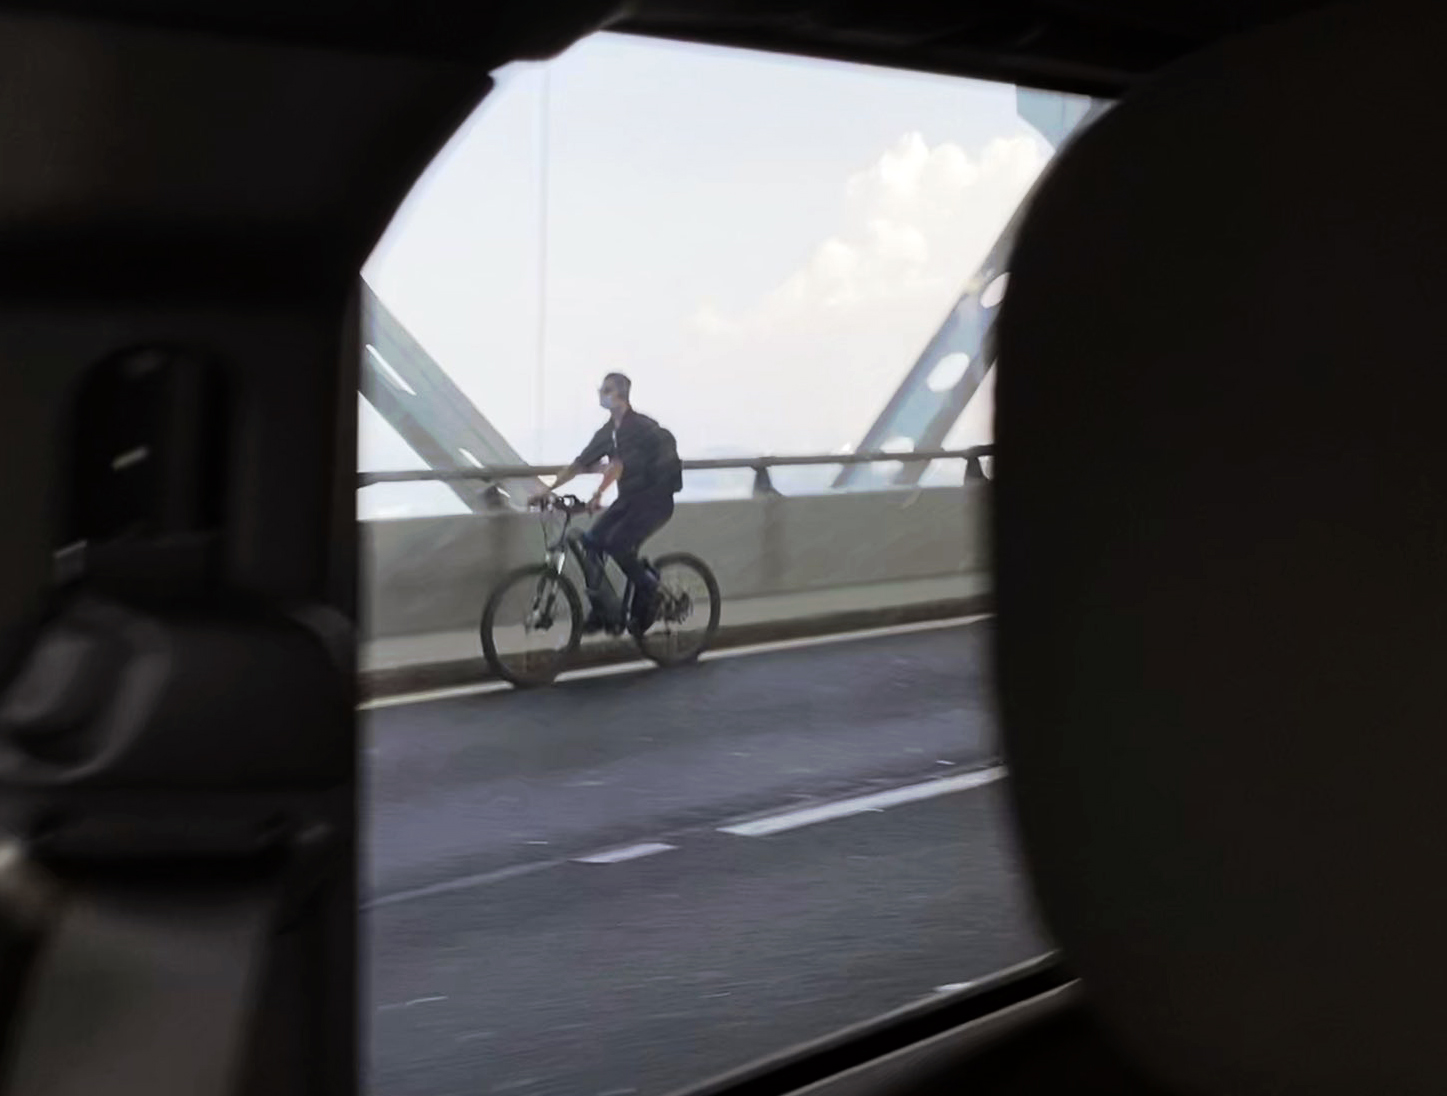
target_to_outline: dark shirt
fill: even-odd
[[[659,424],[651,418],[630,409],[616,426],[610,417],[574,462],[583,467],[591,466],[606,456],[622,463],[623,471],[618,482],[619,500],[654,490],[671,490],[671,485],[663,483],[659,470],[664,445]]]

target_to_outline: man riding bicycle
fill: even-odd
[[[591,513],[602,509],[602,496],[616,482],[619,498],[580,538],[585,550],[585,580],[590,606],[584,632],[597,632],[618,619],[621,609],[604,573],[604,554],[611,555],[633,584],[633,627],[641,632],[651,626],[656,578],[636,555],[641,544],[665,525],[674,513],[673,494],[681,488],[681,468],[673,435],[651,418],[632,409],[630,380],[621,373],[608,373],[599,389],[599,403],[611,416],[549,490],[533,496],[531,503],[539,503],[555,490],[608,458],[602,481],[589,503]]]

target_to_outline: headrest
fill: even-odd
[[[1447,10],[1376,3],[1330,9],[1196,54],[1123,100],[1060,156],[1020,232],[998,333],[996,516],[1001,704],[1019,821],[1045,918],[1108,1028],[1160,1080],[1199,1093],[1447,1093],[1442,972],[1447,971],[1447,196],[1435,149],[1447,79]]]

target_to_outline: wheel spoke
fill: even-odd
[[[702,652],[711,637],[716,615],[716,588],[694,563],[684,558],[660,561],[657,613],[653,627],[641,638],[645,653],[656,661],[667,664],[690,660]]]

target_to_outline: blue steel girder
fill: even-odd
[[[448,470],[528,464],[377,297],[364,282],[361,287],[362,341],[361,392],[366,399],[433,470]],[[480,512],[511,507],[542,486],[540,481],[529,479],[490,484],[484,481],[448,481],[447,486],[473,511]]]
[[[1004,288],[1013,241],[1035,191],[1032,186],[953,308],[855,450],[934,449],[942,447],[944,439],[979,388],[994,359],[992,328]],[[1054,145],[1062,143],[1070,134],[1087,126],[1109,106],[1108,102],[1022,90],[1016,99],[1020,115]],[[941,363],[956,354],[967,355],[968,365],[953,383],[930,385],[937,369],[950,373]],[[833,485],[843,487],[868,481],[873,471],[869,465],[844,466]],[[892,480],[897,484],[916,484],[929,466],[925,462],[902,464]]]

